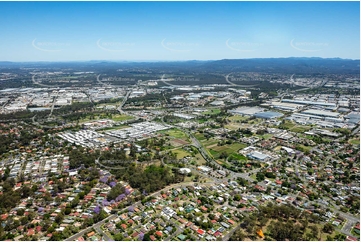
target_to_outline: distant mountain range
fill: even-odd
[[[204,73],[211,72],[258,72],[281,73],[310,74],[341,74],[345,73],[354,74],[360,73],[360,60],[356,60],[336,58],[316,58],[318,57],[308,58],[291,57],[289,58],[266,58],[244,59],[228,59],[208,61],[199,61],[195,60],[187,61],[140,61],[136,62],[128,61],[104,61],[104,60],[57,62],[18,62],[0,61],[0,69],[5,68],[18,68],[22,67],[35,68],[53,68],[57,69],[68,68],[83,68],[96,70],[104,68],[110,70],[120,68],[147,68],[157,70],[163,70],[174,71],[178,70]]]

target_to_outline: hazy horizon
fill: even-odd
[[[290,59],[294,58],[303,59],[301,58],[308,59],[338,59],[345,60],[360,61],[360,59],[352,59],[348,58],[332,57],[328,58],[318,57],[317,56],[313,57],[301,57],[303,56],[297,57],[292,56],[288,57],[269,57],[265,58],[259,57],[261,58],[246,58],[230,59],[226,58],[222,59],[198,60],[194,59],[184,60],[99,60],[70,60],[48,61],[14,61],[0,60],[0,64],[1,62],[20,63],[36,63],[47,62],[45,63],[59,62],[63,63],[70,62],[130,62],[128,63],[137,62],[193,62],[191,61],[198,62],[209,62],[213,61],[230,60],[242,60],[263,59]]]

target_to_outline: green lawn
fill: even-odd
[[[202,165],[204,165],[206,162],[202,155],[198,153],[199,154],[195,155],[195,160],[197,164],[197,166]]]
[[[196,120],[201,124],[204,123],[208,121],[212,121],[212,119],[211,119],[200,118]]]
[[[190,156],[192,155],[188,152],[182,149],[181,149],[172,150],[174,151],[172,152],[177,154],[177,159],[181,159],[188,156]]]
[[[360,139],[358,138],[354,139],[350,139],[349,142],[350,144],[355,145],[360,145]]]
[[[117,115],[113,115],[111,119],[114,121],[116,121],[116,122],[128,120],[134,118],[131,116],[127,115],[115,114]]]
[[[238,151],[239,150],[244,148],[248,146],[247,145],[242,143],[234,143],[230,145],[217,146],[210,148],[212,149],[219,152],[226,151],[228,153],[233,153],[233,152],[237,153]]]
[[[246,116],[234,115],[228,118],[230,121],[240,121],[247,120],[250,118]]]
[[[204,135],[200,133],[196,133],[195,135],[194,133],[194,137],[198,140],[200,141],[206,139]]]
[[[201,142],[204,147],[206,148],[208,146],[213,145],[218,143],[218,140],[212,138],[208,140],[202,140],[202,142]]]
[[[222,152],[226,152],[227,154],[238,153],[238,150],[242,149],[246,147],[247,147],[247,145],[242,143],[234,143],[230,145],[216,146],[215,146],[209,149],[210,153],[214,156],[213,157],[217,159]]]
[[[313,148],[311,146],[307,146],[300,144],[296,146],[296,149],[300,148],[299,149],[300,151],[305,152],[305,151],[310,152],[310,150]]]
[[[262,139],[263,138],[265,140],[267,140],[273,137],[273,134],[269,134],[267,133],[263,135],[255,135],[258,137]]]
[[[285,122],[279,125],[280,128],[289,130],[295,126],[296,125],[292,122],[287,120],[285,120]]]
[[[228,160],[235,160],[239,161],[243,160],[241,161],[246,161],[247,159],[248,158],[243,155],[236,153],[232,153],[228,158]]]
[[[169,129],[171,130],[161,131],[158,133],[168,134],[168,135],[178,139],[183,139],[187,140],[188,138],[188,137],[183,131],[176,129]]]
[[[222,111],[218,108],[214,108],[216,109],[210,109],[202,113],[203,114],[218,114]]]

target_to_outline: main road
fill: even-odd
[[[242,85],[236,84],[228,80],[230,79],[228,79],[229,77],[232,73],[227,74],[225,77],[224,75],[226,82],[227,82],[231,85],[233,86],[244,87],[244,88],[258,86],[256,85]]]

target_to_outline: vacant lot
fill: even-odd
[[[228,118],[229,120],[234,122],[237,121],[244,121],[249,119],[249,117],[245,116],[237,115],[233,115],[235,116],[232,116]]]
[[[112,115],[112,118],[110,118],[114,121],[118,122],[128,120],[133,118],[132,116],[117,114],[116,115]]]
[[[295,126],[291,128],[290,127],[290,131],[299,133],[303,133],[310,130],[312,128],[308,126],[303,126],[297,125]]]
[[[202,140],[202,142],[201,142],[204,147],[207,147],[218,143],[219,140],[212,138],[208,140]]]
[[[211,148],[210,149],[210,153],[215,157],[213,158],[218,159],[220,155],[222,152],[226,152],[228,155],[234,153],[238,154],[238,150],[242,149],[246,147],[247,147],[247,145],[242,143],[232,143],[234,144],[219,146],[214,146]]]
[[[181,149],[175,149],[174,151],[173,149],[173,154],[174,152],[177,156],[177,159],[181,159],[188,156],[191,156],[191,154],[185,150]]]
[[[171,130],[161,131],[159,133],[165,134],[177,139],[181,139],[188,140],[188,138],[186,134],[182,131],[177,129],[169,129]]]
[[[169,142],[173,145],[172,146],[176,147],[181,146],[188,144],[190,143],[186,141],[181,139],[173,139]]]

